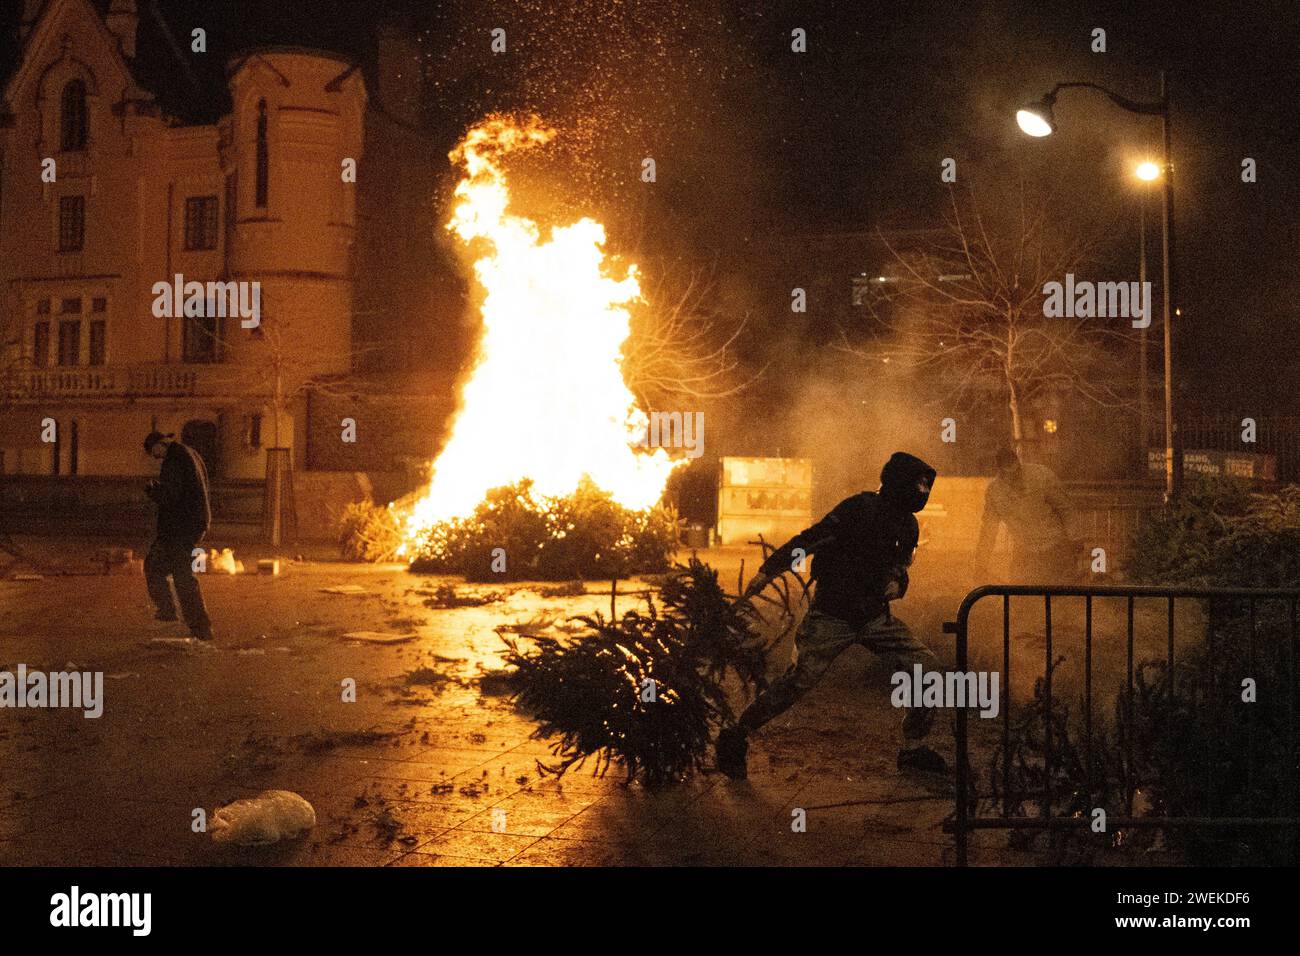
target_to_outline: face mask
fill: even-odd
[[[918,512],[924,508],[930,495],[930,488],[922,491],[919,481],[914,481],[902,487],[885,487],[881,489],[882,496],[894,502],[898,506],[912,513]]]
[[[919,482],[910,486],[905,504],[912,513],[921,511],[925,506],[930,495],[930,488],[928,485],[923,492]]]

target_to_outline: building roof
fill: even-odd
[[[0,4],[0,86],[7,82],[17,64],[20,47],[18,36],[18,29],[22,14],[22,7],[20,3]]]
[[[155,0],[138,0],[139,24],[135,59],[128,62],[137,83],[152,94],[166,114],[185,124],[214,122],[232,108],[225,74],[228,63],[254,49],[280,45],[316,51],[352,62],[364,53],[366,18],[351,10],[351,15],[289,0],[225,0],[219,5],[206,0],[170,0],[165,5]],[[18,34],[24,4],[9,1],[0,5],[0,87],[7,81],[20,63],[22,47]],[[191,53],[191,32],[200,27],[205,30],[207,53]],[[112,0],[87,0],[102,19]],[[333,8],[342,0],[332,0],[319,6]],[[345,12],[355,5],[338,8]]]

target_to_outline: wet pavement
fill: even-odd
[[[736,783],[712,772],[659,792],[623,785],[616,766],[603,779],[576,768],[559,780],[538,772],[550,748],[485,675],[501,667],[499,626],[609,609],[608,585],[590,584],[588,594],[542,597],[542,585],[473,585],[388,567],[312,560],[286,563],[279,577],[209,573],[201,579],[217,637],[211,646],[184,641],[184,627],[154,622],[139,574],[62,576],[0,581],[0,669],[103,671],[105,710],[97,720],[69,710],[0,709],[0,865],[211,865],[242,864],[384,866],[825,865],[942,865],[952,860],[952,840],[940,826],[953,807],[950,783],[896,771],[898,712],[888,704],[889,674],[861,648],[847,651],[811,695],[752,739],[749,780]],[[317,826],[300,840],[260,849],[217,844],[196,822],[221,805],[269,789],[297,791],[315,806]],[[954,602],[925,604],[908,599],[898,609],[945,659],[952,659],[937,626]],[[483,606],[439,608],[438,587],[449,583],[460,597],[498,597]],[[621,583],[620,611],[641,600],[645,584]],[[707,555],[733,580],[741,551]],[[952,760],[951,738],[937,727],[934,744]],[[69,546],[73,551],[105,546],[93,541]],[[793,826],[803,810],[806,831]]]

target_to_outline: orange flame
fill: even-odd
[[[678,465],[661,448],[651,453],[631,447],[645,439],[648,420],[622,378],[621,349],[631,330],[627,305],[641,298],[634,264],[621,279],[607,273],[604,226],[588,218],[544,232],[535,221],[509,213],[510,195],[501,160],[508,153],[545,144],[556,134],[536,117],[521,121],[494,115],[472,128],[449,156],[466,173],[454,191],[458,201],[447,227],[465,242],[483,241],[491,250],[474,263],[474,275],[484,294],[479,360],[462,392],[462,406],[447,444],[435,462],[431,484],[406,520],[407,542],[436,522],[469,515],[488,490],[530,477],[542,495],[570,495],[585,474],[624,507],[640,510],[656,505],[671,471]]]

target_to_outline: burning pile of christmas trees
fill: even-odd
[[[672,511],[662,506],[638,512],[621,506],[610,496],[585,479],[571,496],[538,495],[528,479],[490,491],[470,516],[438,522],[422,532],[412,548],[411,569],[421,573],[458,573],[471,580],[548,580],[605,579],[665,571],[677,546],[677,520]]]

